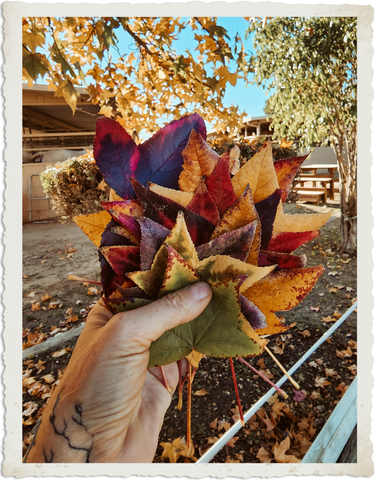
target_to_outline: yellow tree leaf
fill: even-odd
[[[152,191],[181,205],[184,207],[187,207],[193,198],[194,193],[188,192],[184,192],[157,185],[158,184],[151,183],[148,188]]]
[[[214,151],[210,147],[203,138],[200,133],[198,133],[193,129],[190,135],[188,143],[182,152],[182,156],[184,160],[183,169],[179,178],[179,186],[182,191],[194,193],[199,184],[200,180],[203,176],[209,177],[213,171],[219,159],[219,155]]]
[[[268,327],[256,330],[258,334],[280,333],[278,330],[283,331],[287,329],[281,323],[274,312],[290,310],[298,304],[309,293],[324,270],[322,266],[308,268],[283,270],[272,272],[243,293],[243,295],[253,302],[266,316]]]
[[[109,200],[110,201],[122,201],[123,199],[119,196],[117,195],[113,189],[110,189]]]
[[[101,237],[107,225],[111,221],[111,216],[107,211],[102,211],[92,214],[79,216],[75,216],[73,219],[75,222],[97,247],[100,247],[101,241]]]
[[[328,212],[316,214],[298,214],[292,215],[284,213],[283,206],[280,201],[276,214],[273,230],[273,234],[284,232],[308,232],[318,230],[328,221],[331,216],[331,210]]]

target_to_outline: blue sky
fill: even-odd
[[[264,90],[260,87],[253,85],[246,86],[245,82],[238,80],[237,84],[234,88],[228,82],[225,95],[224,102],[225,106],[238,105],[240,109],[246,111],[247,117],[264,116],[263,108],[268,97],[266,94],[267,90]],[[253,51],[252,42],[252,38],[245,39],[245,33],[248,23],[243,17],[217,17],[218,24],[224,27],[228,32],[229,37],[233,39],[237,32],[238,32],[243,42],[245,50]],[[179,33],[179,40],[174,44],[178,54],[184,55],[186,49],[190,50],[193,56],[196,44],[194,41],[194,34],[190,28],[186,28]],[[120,52],[122,53],[132,47],[133,39],[125,32],[120,29],[116,33],[119,41],[118,46]],[[183,17],[182,20],[188,20]]]

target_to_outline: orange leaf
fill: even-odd
[[[203,138],[200,133],[198,133],[193,129],[191,132],[187,145],[182,151],[182,156],[184,160],[183,169],[179,178],[179,186],[182,191],[189,192],[195,192],[199,184],[201,178],[204,176],[208,178],[213,171],[219,159],[219,155],[213,150],[210,147]]]
[[[257,457],[261,463],[271,463],[272,459],[272,457],[270,453],[263,447],[262,447],[258,450]]]
[[[325,378],[321,377],[316,377],[315,382],[315,386],[317,387],[324,388],[325,386],[330,385],[330,381],[329,383]]]
[[[41,296],[41,300],[44,301],[46,301],[50,299],[51,298],[53,298],[49,295],[47,294],[43,296]]]
[[[325,269],[321,266],[302,269],[297,269],[281,270],[277,272],[272,272],[244,292],[243,295],[253,302],[266,316],[268,327],[256,331],[259,334],[281,333],[289,328],[283,326],[277,317],[274,312],[289,310],[301,302],[304,297],[309,293],[324,270]]]
[[[288,435],[280,444],[276,444],[273,448],[273,452],[275,459],[276,463],[300,463],[299,459],[293,455],[286,455],[285,453],[290,447],[290,439]]]
[[[101,237],[107,225],[111,219],[111,215],[105,211],[94,213],[89,215],[75,216],[73,219],[75,222],[97,247],[100,247],[101,241]]]
[[[40,302],[34,302],[31,307],[31,311],[37,311],[41,309],[40,306]]]
[[[56,358],[64,355],[73,350],[69,347],[65,347],[67,348],[64,348],[51,354],[52,357]]]
[[[240,437],[232,437],[232,439],[228,441],[226,445],[229,447],[233,448],[235,444],[239,438]]]
[[[331,317],[333,316],[329,316],[327,317],[322,317],[321,321],[324,322],[328,323],[329,322],[335,322],[336,320],[336,318]]]
[[[197,391],[193,393],[193,395],[200,396],[204,396],[208,394],[208,392],[203,388],[199,390],[197,390]]]

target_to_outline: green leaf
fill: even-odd
[[[34,81],[37,79],[39,75],[43,78],[44,75],[49,72],[49,67],[45,59],[41,54],[37,53],[30,53],[24,46],[23,51],[23,67]]]
[[[159,339],[152,343],[150,350],[149,366],[164,365],[178,360],[188,355],[194,350],[200,353],[217,357],[253,356],[261,354],[263,349],[258,342],[258,337],[256,333],[252,340],[247,333],[243,333],[241,329],[246,330],[240,317],[239,290],[242,279],[233,279],[229,281],[212,285],[213,295],[212,300],[203,312],[195,319],[187,324],[179,326],[164,333]]]

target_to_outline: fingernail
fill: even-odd
[[[198,301],[203,299],[206,297],[210,296],[212,293],[211,287],[207,283],[203,282],[199,282],[189,286],[188,289],[189,289],[191,294],[194,298],[194,299]]]

